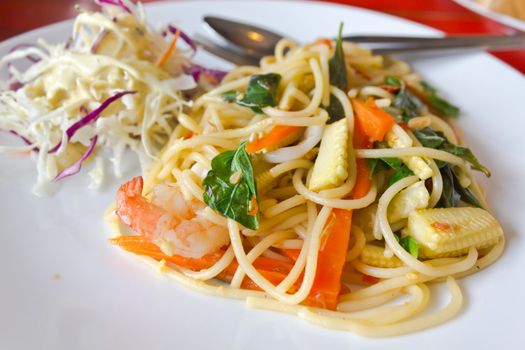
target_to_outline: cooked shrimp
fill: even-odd
[[[215,224],[200,215],[199,211],[205,208],[204,204],[196,200],[185,200],[177,187],[164,184],[157,185],[153,190],[153,197],[151,202],[142,196],[143,182],[142,177],[136,177],[119,187],[116,200],[117,208],[116,213],[123,223],[138,233],[150,239],[156,244],[168,255],[178,255],[195,258],[199,258],[206,254],[213,253],[229,243],[229,236],[227,228]]]

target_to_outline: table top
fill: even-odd
[[[428,25],[449,34],[511,34],[517,31],[485,17],[479,15],[455,3],[451,0],[406,0],[400,1],[378,0],[330,0],[334,2],[372,9],[411,20]],[[76,13],[75,5],[79,5],[84,8],[95,9],[99,6],[92,0],[26,0],[22,1],[0,1],[0,41],[29,30],[62,20],[75,17]],[[525,49],[515,51],[499,51],[492,54],[516,69],[525,74]],[[142,0],[143,4],[154,0]]]

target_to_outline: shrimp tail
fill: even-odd
[[[122,185],[117,192],[116,199],[116,214],[124,224],[128,226],[137,233],[153,240],[158,234],[157,230],[158,224],[162,217],[168,213],[165,210],[149,202],[142,196],[143,184],[143,177],[139,176],[134,178]]]

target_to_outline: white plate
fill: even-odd
[[[248,310],[243,302],[200,295],[162,277],[138,261],[108,244],[102,214],[111,200],[119,182],[109,182],[101,193],[88,191],[86,169],[79,176],[66,180],[58,195],[52,198],[36,198],[30,193],[35,177],[34,165],[27,159],[1,157],[0,162],[0,349],[7,349],[283,349],[426,349],[488,349],[501,348],[518,349],[522,339],[525,286],[525,246],[522,237],[525,187],[524,137],[525,115],[523,108],[525,81],[521,75],[487,54],[481,53],[460,56],[419,59],[412,62],[425,78],[444,91],[463,111],[460,121],[464,127],[468,143],[479,157],[494,172],[490,181],[484,181],[494,212],[504,227],[508,241],[506,252],[496,265],[476,275],[460,281],[467,299],[464,309],[455,319],[441,326],[415,334],[387,339],[374,340],[362,338],[350,333],[319,328],[291,316],[268,312]],[[357,8],[311,2],[182,2],[147,5],[150,22],[156,24],[174,20],[190,34],[202,29],[200,17],[205,14],[221,15],[261,24],[305,41],[336,33],[339,21],[346,21],[346,33],[371,33],[437,35],[436,31],[401,19]],[[39,29],[0,44],[0,56],[16,43],[34,41],[40,36],[52,41],[65,40],[70,32],[71,21]],[[221,63],[202,53],[197,58],[207,64]],[[138,173],[137,167],[129,167],[126,178]]]
[[[508,26],[525,32],[525,21],[499,12],[494,11],[489,8],[482,6],[474,0],[453,0],[463,6],[481,15]]]

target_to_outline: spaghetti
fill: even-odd
[[[398,335],[428,328],[453,318],[461,308],[463,297],[455,278],[476,272],[494,262],[503,251],[504,239],[500,225],[485,209],[485,198],[470,170],[488,172],[468,149],[458,144],[462,139],[448,121],[457,115],[457,108],[444,100],[403,62],[376,55],[352,43],[322,41],[302,46],[285,39],[276,46],[275,55],[261,59],[260,67],[239,67],[230,72],[219,86],[196,99],[193,109],[179,114],[179,122],[156,162],[151,165],[144,178],[135,178],[120,188],[115,206],[107,213],[118,235],[112,242],[137,255],[173,279],[200,292],[232,298],[246,299],[249,306],[294,314],[316,324],[373,337]],[[437,312],[423,314],[431,296],[426,284],[445,280],[451,295],[449,304]],[[124,235],[122,223],[140,235]]]

